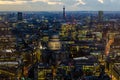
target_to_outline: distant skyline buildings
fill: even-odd
[[[101,11],[99,10],[106,11],[120,11],[120,0],[0,0],[0,11],[62,11],[62,8],[64,4],[66,7],[66,11]]]
[[[104,15],[103,11],[98,11],[98,21],[103,21]]]
[[[22,21],[23,17],[23,16],[22,12],[18,12],[17,15],[17,19],[18,21]]]

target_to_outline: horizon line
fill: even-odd
[[[112,11],[108,10],[66,10],[66,12],[72,12],[70,11],[75,12],[79,12],[77,11],[86,12],[95,12],[99,11],[108,12],[120,12],[120,11],[116,10],[114,11],[110,10]],[[61,11],[53,11],[55,10],[49,11],[50,10],[46,11],[38,11],[40,10],[33,11],[28,11],[30,10],[26,11],[28,10],[22,10],[18,11],[16,10],[6,11],[0,10],[0,12],[63,12]]]

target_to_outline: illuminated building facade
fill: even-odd
[[[120,63],[115,63],[112,70],[112,74],[113,74],[116,80],[120,80]]]
[[[110,47],[110,54],[113,54],[115,56],[120,56],[120,44],[119,46],[120,42],[120,34],[116,34],[113,39],[114,39],[113,42]]]
[[[49,42],[48,45],[50,50],[60,50],[61,48],[61,43],[58,36],[56,35],[52,36],[52,37]]]
[[[9,23],[7,23],[1,22],[0,25],[0,43],[1,47],[0,45],[1,50],[10,49],[15,47],[15,42],[16,38],[15,37],[12,33],[11,27],[9,27]]]

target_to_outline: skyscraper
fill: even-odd
[[[17,15],[17,20],[20,21],[23,19],[22,12],[18,12]]]
[[[98,21],[103,21],[103,11],[98,11]]]
[[[63,6],[63,19],[67,18],[66,17],[66,16],[65,13],[66,15],[65,10],[65,6]]]

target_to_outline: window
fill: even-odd
[[[6,29],[2,28],[0,29],[3,31]]]

